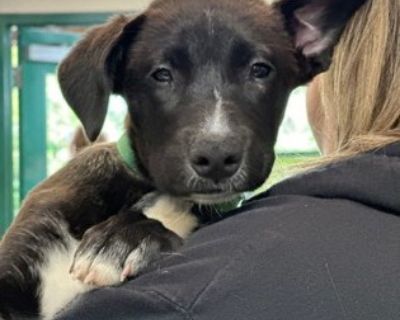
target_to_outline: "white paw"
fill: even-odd
[[[96,257],[93,261],[87,256],[85,258],[81,257],[75,262],[71,269],[71,275],[73,279],[78,280],[85,284],[89,286],[98,287],[117,285],[120,281],[120,271],[117,265],[114,265],[113,261],[108,260],[104,257],[100,256]]]
[[[160,245],[156,242],[144,239],[138,247],[131,251],[124,261],[121,262],[120,256],[118,256],[118,250],[111,252],[101,252],[97,254],[94,252],[79,256],[76,257],[70,271],[72,278],[94,288],[118,285],[125,281],[129,278],[135,276],[152,261],[156,259],[160,254]]]

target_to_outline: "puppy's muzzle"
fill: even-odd
[[[222,136],[210,136],[195,143],[191,149],[189,157],[190,165],[195,172],[201,177],[212,181],[217,184],[234,176],[238,172],[242,165],[245,151],[244,145],[241,140],[231,136],[226,137]]]

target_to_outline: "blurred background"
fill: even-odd
[[[65,164],[73,156],[70,146],[79,124],[77,119],[63,99],[57,81],[56,72],[58,64],[89,26],[102,23],[114,14],[127,12],[131,13],[142,10],[149,4],[150,0],[87,0],[83,1],[75,0],[64,1],[44,0],[0,0],[0,7],[0,236],[12,220],[26,194],[37,184]],[[307,121],[305,106],[305,88],[299,88],[292,94],[276,148],[278,157],[273,174],[264,188],[283,178],[288,171],[288,167],[319,155]],[[118,97],[112,97],[107,121],[103,131],[104,137],[111,142],[117,140],[122,133],[126,107],[124,101]]]

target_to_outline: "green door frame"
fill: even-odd
[[[11,29],[14,25],[19,28],[23,27],[34,26],[39,27],[49,25],[67,26],[68,25],[78,25],[87,26],[101,23],[108,19],[112,13],[67,13],[65,14],[0,14],[0,236],[3,234],[13,219],[13,161],[12,157],[13,147],[12,116],[12,93],[13,83],[11,59],[11,47],[12,43],[11,36]],[[27,116],[25,120],[30,120]]]
[[[0,234],[3,233],[13,217],[13,177],[12,154],[12,109],[11,104],[12,82],[11,53],[11,38],[10,27],[4,23],[4,19],[0,16]]]
[[[56,72],[57,62],[47,62],[31,59],[29,53],[29,49],[32,45],[67,46],[71,46],[80,38],[80,34],[68,32],[49,31],[35,27],[20,27],[18,31],[19,65],[22,80],[19,98],[19,126],[20,130],[19,135],[19,150],[20,168],[19,172],[20,182],[19,187],[20,195],[20,199],[24,199],[27,193],[40,182],[47,177],[47,135],[46,116],[47,112],[46,103],[46,75]]]

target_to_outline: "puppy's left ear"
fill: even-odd
[[[275,4],[284,16],[287,27],[293,39],[295,47],[298,50],[300,62],[305,66],[306,79],[303,81],[309,81],[317,74],[327,70],[330,65],[334,47],[337,43],[347,23],[354,14],[367,0],[282,0]]]

